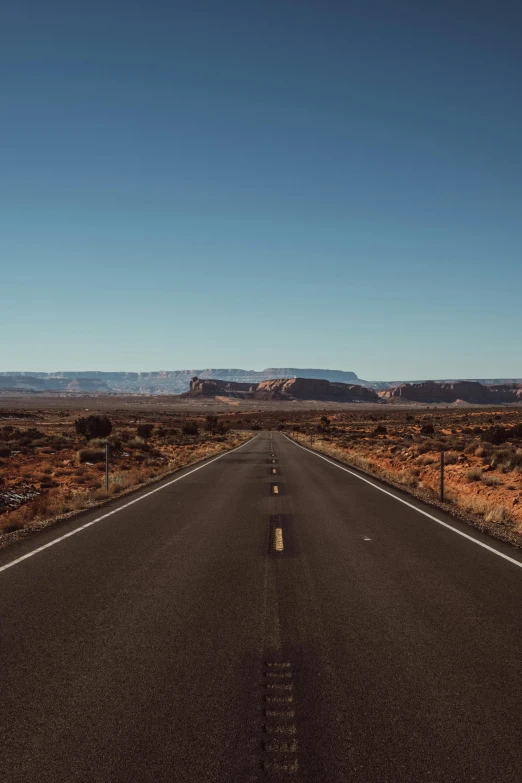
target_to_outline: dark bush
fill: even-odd
[[[76,434],[85,436],[87,440],[106,437],[110,435],[112,431],[112,424],[110,420],[107,416],[92,415],[80,418],[75,421]]]
[[[251,430],[254,431],[259,431],[262,429],[260,425],[258,424],[254,424],[251,426]]]
[[[210,414],[206,416],[205,425],[205,430],[211,433],[211,434],[215,434],[217,430],[218,426],[218,416]]]
[[[420,432],[422,434],[432,434],[435,432],[433,424],[429,423],[422,425]]]
[[[154,424],[146,423],[142,423],[137,426],[136,430],[137,436],[142,438],[147,441],[151,436],[154,429]]]
[[[518,423],[512,427],[512,437],[521,438],[522,438],[522,423]]]
[[[386,434],[387,430],[386,426],[380,424],[374,429],[372,434],[376,435],[381,434]]]
[[[330,421],[325,414],[320,419],[318,424],[317,425],[317,431],[320,433],[328,433],[330,430]]]
[[[190,421],[190,420],[183,423],[182,430],[183,435],[198,436],[198,426],[196,421]]]
[[[79,459],[81,463],[95,463],[105,461],[105,451],[100,449],[84,449],[79,452]]]
[[[0,446],[0,457],[9,457],[11,453],[11,449],[10,448],[6,446],[2,446],[1,448]]]
[[[504,427],[500,426],[493,427],[491,427],[482,434],[482,440],[497,445],[504,443],[508,440],[510,432]]]
[[[27,436],[30,436],[33,440],[37,439],[41,439],[46,437],[45,433],[42,432],[36,428],[32,427],[27,430],[23,433]]]

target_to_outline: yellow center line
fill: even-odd
[[[274,545],[276,551],[281,552],[284,550],[282,528],[275,528],[274,535],[275,540]]]
[[[279,490],[278,485],[273,485],[273,494],[278,494],[279,492]]]

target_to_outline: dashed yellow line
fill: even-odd
[[[278,485],[273,485],[272,490],[273,490],[273,494],[279,494],[279,489]]]
[[[274,547],[276,551],[281,552],[284,550],[282,528],[275,528],[274,535]]]

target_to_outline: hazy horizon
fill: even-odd
[[[239,367],[225,366],[219,367],[209,365],[205,367],[193,368],[166,368],[138,370],[132,369],[89,369],[83,368],[73,369],[35,370],[26,368],[22,370],[10,370],[0,369],[0,375],[13,375],[27,373],[39,373],[43,375],[66,373],[136,373],[144,375],[151,373],[172,372],[203,372],[221,370],[260,373],[268,369],[297,369],[301,371],[312,370],[321,370],[327,372],[354,372],[359,380],[372,382],[416,381],[423,380],[427,381],[464,380],[473,380],[502,378],[507,379],[520,379],[522,375],[512,374],[500,375],[485,375],[472,377],[466,376],[453,376],[449,375],[436,377],[432,376],[420,377],[380,377],[368,378],[363,376],[354,369],[346,369],[331,367],[297,367],[293,365],[286,365],[279,368],[274,365],[270,365],[259,369],[248,367]]]

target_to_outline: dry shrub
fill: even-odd
[[[487,457],[488,453],[487,449],[484,446],[480,446],[475,449],[474,454],[476,457],[483,458]]]
[[[103,438],[95,438],[89,441],[89,448],[94,449],[101,449],[105,450],[106,444],[107,444],[107,440]]]
[[[486,512],[485,516],[486,522],[492,522],[498,524],[505,524],[511,522],[511,516],[507,510],[503,505],[497,505],[492,507]]]
[[[82,449],[78,454],[79,461],[82,463],[87,463],[85,462],[94,463],[101,462],[105,460],[105,451],[100,449]]]
[[[150,447],[143,438],[139,437],[135,437],[128,441],[126,446],[130,449],[148,450]]]
[[[459,454],[454,451],[449,451],[444,453],[444,463],[447,465],[455,464],[457,463],[459,459]]]
[[[466,478],[468,482],[473,482],[480,481],[482,477],[482,469],[478,467],[474,467],[466,472]]]
[[[483,483],[490,487],[494,486],[498,486],[502,484],[502,482],[498,476],[490,474],[486,474],[488,475],[482,477],[482,479]]]
[[[418,480],[415,475],[410,472],[406,470],[402,470],[397,474],[396,479],[399,483],[409,486],[414,487],[418,486]]]
[[[485,514],[488,508],[486,501],[481,496],[464,494],[456,497],[456,502],[464,511],[481,516]]]

